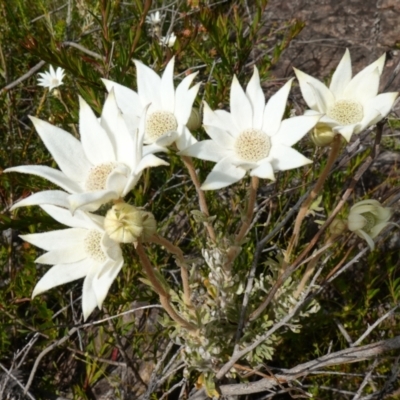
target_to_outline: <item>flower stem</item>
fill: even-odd
[[[181,156],[183,162],[188,170],[190,176],[198,194],[199,198],[199,204],[201,212],[207,217],[209,217],[209,213],[205,197],[204,192],[200,187],[200,182],[193,164],[191,157],[185,156]],[[208,232],[210,238],[214,243],[216,239],[214,230],[212,226],[208,222],[204,222],[205,226]]]
[[[227,260],[224,266],[224,270],[229,270],[231,265],[239,253],[239,247],[247,233],[251,223],[254,213],[254,207],[256,200],[257,196],[257,192],[259,184],[259,178],[254,176],[251,179],[249,190],[249,195],[247,207],[247,211],[244,219],[243,219],[241,227],[238,234],[236,236],[234,241],[234,245],[229,248],[227,252]]]
[[[153,286],[154,290],[158,293],[160,300],[161,304],[170,317],[176,322],[184,328],[190,331],[195,331],[197,330],[196,326],[190,323],[181,317],[174,309],[169,300],[170,296],[159,281],[155,274],[152,266],[147,256],[141,243],[137,242],[136,251],[140,259],[146,274],[150,281]]]
[[[300,209],[296,218],[295,224],[292,236],[285,255],[285,263],[289,263],[291,254],[294,248],[297,244],[299,236],[302,223],[305,217],[310,206],[321,190],[336,159],[339,153],[341,142],[341,135],[337,134],[334,138],[331,147],[327,162],[314,187],[307,198],[302,205]]]
[[[181,277],[183,286],[184,300],[185,304],[190,307],[193,307],[190,297],[191,297],[189,283],[189,278],[188,271],[182,250],[177,246],[176,246],[167,239],[155,234],[149,240],[157,244],[165,247],[170,253],[174,254],[177,258],[177,264],[179,265],[181,272]]]

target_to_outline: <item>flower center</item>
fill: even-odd
[[[92,167],[89,171],[89,173],[86,179],[85,186],[86,190],[91,191],[102,190],[106,189],[106,183],[107,179],[110,174],[114,169],[116,164],[111,162],[97,165]]]
[[[370,212],[366,212],[361,214],[366,220],[364,227],[361,229],[367,233],[369,233],[373,227],[378,223],[374,214]]]
[[[84,240],[84,248],[89,257],[95,260],[100,262],[104,262],[107,258],[107,257],[101,246],[102,233],[94,230],[90,230]]]
[[[363,108],[361,104],[355,101],[351,100],[339,100],[327,111],[327,116],[335,120],[343,125],[350,125],[359,122],[363,119]]]
[[[51,84],[54,86],[59,86],[59,80],[57,78],[53,78],[51,81]]]
[[[175,116],[172,113],[163,111],[158,111],[151,114],[147,117],[146,124],[146,130],[145,134],[146,138],[151,142],[155,142],[161,136],[172,131],[176,131],[178,126]]]
[[[267,157],[268,157],[271,147],[271,142],[269,137],[263,131],[254,129],[249,129],[242,131],[236,140],[234,148],[238,156],[245,161],[256,162]]]

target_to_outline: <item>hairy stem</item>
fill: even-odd
[[[208,208],[205,197],[204,192],[200,187],[200,182],[193,164],[191,157],[185,156],[180,156],[187,169],[198,194],[199,198],[199,204],[201,212],[207,217],[209,217],[209,213]],[[210,238],[214,243],[216,239],[215,233],[213,227],[209,223],[205,222],[205,226],[208,232]]]
[[[179,265],[181,272],[182,286],[183,284],[184,301],[187,306],[192,307],[191,296],[189,284],[189,278],[188,271],[182,250],[177,246],[176,246],[168,240],[156,234],[151,237],[150,240],[152,242],[165,247],[170,253],[174,254],[177,258],[177,264]]]
[[[158,293],[160,300],[161,304],[170,317],[181,326],[190,331],[195,331],[197,330],[196,326],[190,323],[180,316],[175,310],[171,304],[169,300],[169,295],[166,291],[163,286],[159,281],[155,274],[152,266],[147,256],[141,243],[137,243],[136,251],[140,259],[146,274],[150,281],[153,286],[154,290]]]

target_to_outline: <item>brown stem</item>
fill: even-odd
[[[152,242],[165,247],[168,251],[176,256],[178,260],[177,259],[181,272],[181,277],[183,286],[184,300],[185,304],[190,307],[193,307],[192,303],[190,299],[191,297],[189,283],[189,278],[188,271],[182,250],[177,246],[176,246],[167,239],[155,234],[149,240]]]
[[[249,196],[246,214],[239,231],[235,238],[234,245],[229,248],[227,252],[227,260],[224,265],[224,269],[228,270],[235,259],[239,253],[239,249],[238,249],[247,233],[251,223],[254,213],[254,207],[256,200],[257,192],[259,184],[259,178],[254,176],[253,176],[250,183],[249,192]]]
[[[198,194],[199,198],[199,204],[201,212],[207,217],[209,217],[209,213],[204,193],[201,189],[201,185],[194,167],[191,157],[185,156],[181,156],[183,162],[188,170],[190,176]],[[205,226],[208,232],[210,238],[214,243],[216,239],[215,233],[213,227],[209,223],[205,222]]]
[[[337,157],[339,153],[341,141],[341,135],[337,134],[334,138],[332,143],[331,148],[327,162],[314,187],[307,198],[304,202],[299,211],[296,219],[294,228],[292,236],[285,255],[285,262],[289,264],[291,254],[294,248],[297,244],[300,232],[301,225],[305,217],[310,206],[314,200],[320,192]]]
[[[377,124],[375,143],[371,153],[366,159],[363,164],[359,167],[350,184],[336,207],[325,223],[323,224],[307,246],[290,266],[284,270],[282,274],[277,279],[267,296],[257,309],[250,315],[249,320],[251,321],[257,318],[268,306],[281,286],[292,273],[296,271],[302,261],[314,247],[323,233],[330,225],[346,202],[357,183],[370,166],[379,153],[380,143],[383,131],[384,121]]]
[[[190,331],[195,331],[197,330],[196,326],[190,323],[181,317],[174,309],[169,300],[169,295],[159,281],[155,274],[152,266],[147,256],[141,243],[139,241],[136,248],[136,251],[140,259],[147,276],[152,284],[154,289],[158,293],[160,300],[161,304],[172,319],[180,325],[186,329]]]

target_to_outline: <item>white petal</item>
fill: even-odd
[[[354,132],[356,127],[359,124],[354,124],[350,125],[344,126],[339,126],[333,127],[333,132],[341,134],[345,139],[348,143],[349,142]]]
[[[116,262],[112,262],[106,273],[102,272],[100,276],[96,277],[93,281],[92,285],[97,301],[97,307],[101,308],[104,300],[107,295],[111,285],[114,281],[119,273],[123,265],[123,259],[121,258]],[[108,266],[103,266],[103,271],[106,267]]]
[[[252,128],[252,108],[250,102],[238,81],[234,75],[231,87],[230,96],[230,102],[231,114],[234,121],[239,130],[242,131],[246,129]]]
[[[350,213],[348,217],[348,228],[350,231],[354,231],[362,229],[366,224],[367,223],[366,219],[362,215],[355,213]]]
[[[92,265],[89,270],[84,281],[82,291],[82,309],[85,322],[89,316],[97,306],[97,300],[95,292],[93,286],[93,280],[94,280],[98,270],[102,268],[103,265],[99,265],[99,263],[95,263],[97,264]]]
[[[367,241],[367,243],[371,250],[374,250],[375,246],[373,239],[365,232],[363,230],[359,230],[354,232],[360,237]]]
[[[324,103],[329,105],[334,103],[334,97],[330,90],[320,81],[301,71],[294,68],[295,73],[299,82],[302,95],[308,106],[312,109],[316,111],[322,112],[326,113],[326,110],[320,110],[317,105],[317,101],[315,98],[314,89],[313,91],[312,86],[319,94],[324,100]]]
[[[369,100],[369,102],[365,104],[364,111],[364,118],[370,114],[374,110],[378,111],[382,118],[386,117],[391,110],[396,99],[397,99],[399,92],[390,92],[388,93],[384,93],[380,94],[373,98]]]
[[[212,111],[208,105],[204,100],[203,105],[204,103],[203,120],[203,124],[207,126],[214,126],[227,132],[233,137],[237,137],[240,132],[239,128],[236,126],[231,114],[224,110],[220,110]]]
[[[316,102],[316,107],[320,112],[322,114],[327,113],[330,108],[334,105],[334,97],[332,93],[328,90],[330,94],[330,96],[323,96],[321,92],[316,89],[316,87],[314,87],[312,83],[309,83],[310,88],[314,95],[314,98]]]
[[[81,138],[81,142],[88,160],[94,165],[102,164],[106,162],[115,161],[115,155],[113,145],[107,132],[102,127],[93,111],[87,103],[79,96],[80,111],[79,112],[79,129]],[[107,113],[106,104],[104,107]],[[115,102],[113,95],[112,98]]]
[[[115,150],[116,160],[133,168],[135,167],[134,150],[134,141],[132,135],[128,129],[128,127],[116,104],[113,91],[111,91],[105,103],[101,118],[101,124],[108,133],[112,143],[112,146]]]
[[[127,114],[135,114],[136,117],[139,118],[142,112],[143,107],[138,94],[134,91],[124,86],[112,81],[105,79],[101,79],[106,87],[107,91],[110,92],[112,88],[114,88],[114,92],[117,103],[122,113]]]
[[[163,74],[161,78],[161,83],[160,87],[152,90],[159,90],[161,95],[162,109],[169,112],[174,113],[175,107],[175,92],[173,80],[174,68],[174,58],[173,56],[167,65]]]
[[[56,220],[62,224],[75,228],[95,229],[99,230],[99,226],[93,218],[94,216],[90,215],[83,211],[78,210],[72,215],[71,211],[56,206],[50,205],[41,205],[41,208],[48,214]]]
[[[378,68],[362,75],[358,75],[352,79],[345,89],[344,94],[345,99],[353,99],[357,101],[362,104],[364,104],[371,99],[377,95],[379,87],[380,74]]]
[[[189,129],[185,126],[183,126],[182,132],[178,137],[175,142],[178,149],[179,150],[183,150],[197,142],[196,138],[192,135]]]
[[[35,260],[36,263],[45,264],[57,264],[64,263],[62,264],[74,263],[87,258],[87,254],[84,247],[84,241],[79,241],[81,242],[76,243],[74,248],[68,247],[61,247],[57,249],[54,249],[42,255]]]
[[[85,155],[82,145],[79,141],[70,134],[63,130],[46,122],[31,116],[30,118],[42,140],[62,171],[71,179],[79,182],[84,174],[88,171],[91,166]]]
[[[263,116],[263,121],[262,130],[270,136],[271,136],[277,132],[280,126],[286,107],[287,100],[289,95],[293,78],[292,78],[280,89],[272,96],[271,96],[266,105]]]
[[[332,76],[331,82],[329,88],[337,100],[341,98],[347,85],[350,81],[352,76],[352,69],[351,62],[350,53],[347,48],[341,60]]]
[[[279,143],[289,147],[292,146],[300,140],[306,134],[313,128],[320,118],[320,116],[299,116],[283,120],[279,129],[278,133],[275,134],[271,139],[272,144]]]
[[[144,156],[141,160],[137,167],[136,166],[135,174],[137,174],[141,173],[144,169],[152,167],[165,166],[170,164],[164,160],[160,159],[162,158],[157,157],[153,154],[149,154],[145,156]]]
[[[246,94],[249,99],[252,106],[253,114],[253,128],[260,130],[262,129],[263,121],[263,117],[265,105],[265,97],[263,91],[261,87],[259,74],[256,66],[254,66],[254,71],[252,77],[249,82],[246,89]]]
[[[107,190],[103,190],[74,194],[70,195],[68,199],[71,211],[74,212],[82,207],[93,203],[98,205],[97,208],[106,203],[114,199],[118,199],[121,194],[111,190],[105,189]]]
[[[269,179],[275,181],[275,177],[274,173],[273,168],[270,162],[268,161],[262,160],[264,161],[260,162],[259,166],[253,169],[250,173],[251,176],[256,176],[260,178],[267,179]]]
[[[36,246],[47,251],[62,248],[73,248],[78,245],[84,240],[87,235],[88,231],[87,229],[75,228],[65,229],[46,232],[42,233],[21,235],[20,236],[23,240]]]
[[[269,157],[272,159],[271,163],[274,169],[282,171],[297,168],[313,162],[308,159],[296,150],[290,147],[282,145],[274,145],[271,149]]]
[[[182,151],[178,154],[181,155],[188,156],[210,161],[217,162],[228,156],[231,152],[222,147],[218,146],[213,140],[206,140],[204,141],[198,142]]]
[[[47,190],[49,191],[44,191],[33,194],[22,200],[18,202],[11,207],[11,211],[17,208],[25,206],[29,206],[45,204],[50,204],[66,208],[69,208],[69,204],[67,199],[69,194],[65,192],[57,190]]]
[[[35,287],[32,294],[32,298],[54,287],[67,283],[71,282],[75,280],[83,278],[88,272],[90,268],[92,263],[96,263],[92,259],[87,259],[74,263],[66,264],[62,264],[56,265],[49,269],[43,277],[39,281]]]
[[[70,193],[78,193],[82,191],[82,187],[71,179],[66,176],[63,172],[56,169],[45,166],[40,166],[34,165],[32,166],[26,165],[22,166],[19,166],[6,169],[4,172],[16,172],[30,174],[42,177],[57,185],[63,189]],[[81,177],[82,181],[84,179]]]
[[[212,126],[204,125],[204,128],[209,136],[211,137],[211,139],[215,141],[216,145],[224,148],[228,150],[232,150],[234,147],[235,143],[235,139],[224,130],[219,128],[215,126]]]
[[[162,104],[160,94],[161,78],[151,69],[136,59],[134,62],[136,66],[137,70],[137,79],[138,93],[140,97],[143,107],[151,103],[155,110],[162,110]]]
[[[189,88],[197,73],[193,73],[184,78],[181,83],[177,87],[175,93],[175,115],[179,123],[186,124],[190,116],[194,100],[196,96],[200,86],[200,84],[196,84],[194,87],[189,90]]]
[[[385,62],[386,54],[385,52],[381,57],[372,63],[362,70],[356,75],[352,78],[358,80],[358,79],[362,80],[364,79],[363,75],[368,74],[374,70],[377,69],[380,76],[382,74]]]
[[[371,238],[373,238],[377,237],[380,233],[388,224],[387,222],[383,222],[381,223],[376,225],[371,229],[370,234]]]
[[[246,173],[245,169],[233,165],[233,161],[232,157],[227,157],[216,164],[213,169],[207,177],[205,182],[202,184],[201,189],[204,190],[214,190],[222,188],[230,185],[238,181],[243,178]]]

